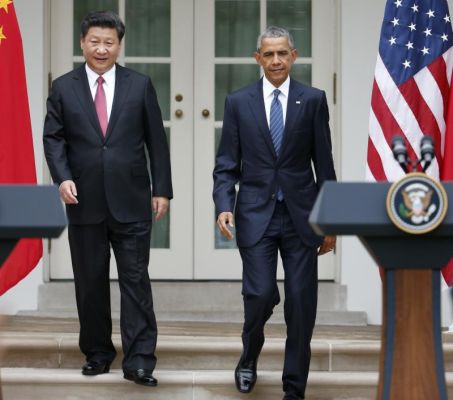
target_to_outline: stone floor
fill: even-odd
[[[6,337],[10,346],[9,351],[19,360],[26,353],[31,357],[29,337],[46,344],[45,337],[61,337],[52,348],[58,349],[58,368],[42,366],[50,353],[49,348],[41,346],[46,353],[37,357],[39,367],[20,368],[6,367],[0,370],[2,375],[4,400],[83,400],[94,399],[99,400],[150,399],[149,394],[136,385],[131,385],[122,378],[120,366],[107,376],[101,376],[100,385],[95,385],[80,374],[79,368],[82,362],[77,346],[78,321],[74,318],[54,318],[21,315],[17,316],[0,316],[0,335]],[[237,400],[242,397],[235,390],[232,372],[240,350],[241,323],[176,322],[158,321],[161,342],[159,359],[163,368],[157,371],[161,386],[153,393],[152,400],[188,400]],[[335,326],[317,325],[314,332],[313,361],[314,370],[310,372],[308,398],[315,400],[370,400],[375,398],[378,375],[379,342],[381,334],[381,326]],[[281,399],[281,374],[280,367],[286,327],[282,324],[271,323],[266,326],[266,338],[273,338],[267,342],[267,353],[263,354],[262,362],[269,367],[260,371],[260,384],[250,400],[270,400]],[[453,370],[453,333],[443,332],[446,378],[449,394],[453,399],[453,372],[447,372]],[[213,355],[220,360],[215,368],[206,368],[207,359]],[[119,344],[119,321],[114,319],[113,330]],[[222,337],[221,351],[214,345]],[[197,360],[203,364],[203,369],[194,364]],[[188,364],[189,357],[192,364]]]
[[[79,328],[77,319],[71,318],[53,318],[22,316],[4,316],[0,327],[0,331],[9,332],[50,332],[71,333],[78,332]],[[193,336],[240,336],[242,325],[237,323],[172,322],[158,322],[159,332],[160,335]],[[331,339],[372,340],[379,339],[381,332],[381,326],[328,326],[320,325],[315,327],[314,334],[314,339]],[[268,324],[266,327],[266,337],[285,337],[285,326],[281,324]],[[119,333],[119,320],[113,320],[113,333]]]

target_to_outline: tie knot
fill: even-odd
[[[97,81],[98,85],[102,85],[105,81],[103,77],[101,76],[100,75],[97,79]]]
[[[274,96],[274,99],[278,99],[278,97],[281,92],[279,89],[275,89],[273,92]]]

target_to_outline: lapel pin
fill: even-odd
[[[297,100],[296,103],[297,104],[301,104],[301,101]]]

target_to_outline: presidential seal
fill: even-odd
[[[431,231],[438,227],[444,219],[447,211],[448,203],[448,199],[445,190],[441,184],[425,174],[419,173],[409,173],[400,180],[393,183],[389,190],[386,203],[388,215],[394,224],[400,229],[411,234],[423,234]]]

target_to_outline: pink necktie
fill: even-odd
[[[94,101],[96,110],[101,128],[104,136],[106,135],[107,128],[108,122],[106,97],[105,92],[103,87],[104,79],[101,75],[97,79],[97,88]]]

